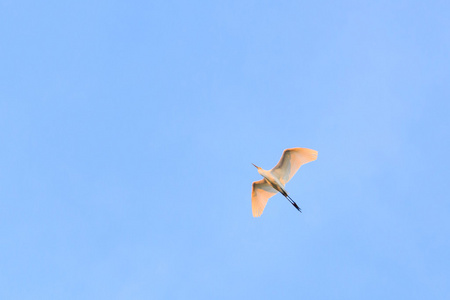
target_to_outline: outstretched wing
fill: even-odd
[[[273,196],[278,192],[268,184],[265,179],[263,179],[259,181],[253,182],[252,187],[252,207],[253,217],[257,217],[261,216],[269,198]]]
[[[314,150],[306,148],[292,148],[284,150],[283,154],[280,160],[276,166],[271,170],[272,174],[276,176],[281,182],[284,185],[291,179],[302,165],[317,159],[318,152]]]

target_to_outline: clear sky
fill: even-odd
[[[450,199],[449,188],[450,72],[450,1],[36,1],[0,0],[0,299],[450,299]],[[261,178],[251,163],[270,170],[287,147],[308,147],[319,151],[318,160],[302,167],[286,188],[304,212],[300,214],[280,195],[271,198],[261,218],[251,217],[251,183]]]

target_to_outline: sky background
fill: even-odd
[[[450,299],[450,198],[449,187],[450,37],[450,1],[38,1],[0,0],[0,299]],[[304,212],[300,214],[279,194],[270,199],[261,218],[251,217],[251,183],[261,178],[251,163],[270,170],[278,161],[284,148],[303,147],[319,150],[318,160],[302,167],[286,188]]]

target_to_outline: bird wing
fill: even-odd
[[[271,170],[272,174],[279,178],[280,182],[284,185],[291,179],[302,165],[317,159],[318,152],[314,150],[306,148],[292,148],[284,150],[280,160],[276,166]]]
[[[252,187],[252,207],[253,217],[257,217],[261,216],[269,198],[273,196],[277,193],[277,191],[269,185],[265,179],[264,179],[257,181],[253,182]]]

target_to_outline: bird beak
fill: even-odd
[[[256,167],[257,169],[258,167],[252,163],[252,165]]]

